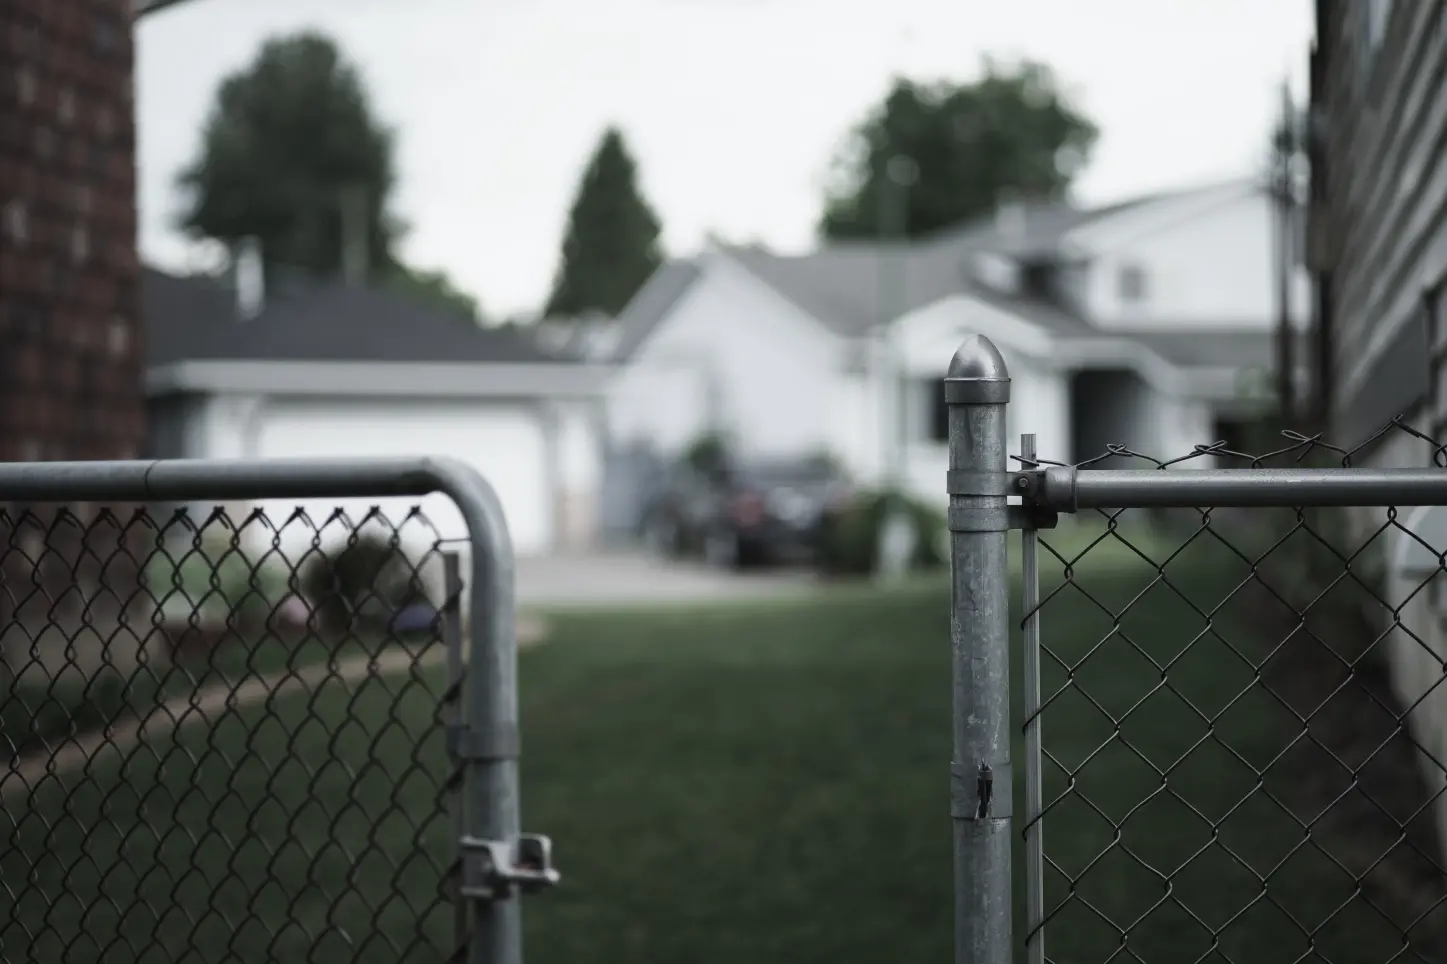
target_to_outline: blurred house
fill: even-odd
[[[909,245],[844,243],[804,256],[781,256],[758,248],[718,246],[661,268],[620,317],[617,343],[609,359],[619,367],[607,400],[613,452],[674,454],[704,432],[722,432],[743,450],[772,456],[830,452],[862,480],[898,482],[928,499],[944,500],[945,418],[940,382],[952,352],[967,330],[989,335],[1005,354],[1013,380],[1010,432],[1036,432],[1041,457],[1065,461],[1093,458],[1114,442],[1163,458],[1189,454],[1195,445],[1233,436],[1237,422],[1258,412],[1265,398],[1276,311],[1271,199],[1263,183],[1242,181],[1145,197],[1093,211],[1057,204],[1003,206],[996,215]],[[633,477],[639,456],[610,458],[617,473]],[[1306,305],[1307,279],[1301,272],[1297,305]],[[623,523],[630,501],[611,498]]]
[[[532,336],[540,347],[551,354],[580,359],[595,359],[608,357],[616,344],[618,335],[617,320],[600,311],[575,318],[544,318],[529,326]]]
[[[148,346],[147,377],[154,457],[233,458],[452,456],[481,471],[499,494],[517,553],[531,556],[591,542],[599,477],[602,368],[544,352],[517,331],[482,328],[470,319],[389,291],[277,272],[264,285],[260,272],[237,271],[231,278],[177,277],[147,269],[142,287]],[[428,522],[444,538],[462,538],[466,531],[451,504],[437,496],[424,503]],[[341,500],[355,521],[379,500]],[[339,502],[309,504],[312,521],[321,523]],[[414,500],[385,501],[390,517],[401,518]],[[297,525],[287,538],[303,545],[311,536]],[[278,524],[292,510],[290,504],[267,511]]]
[[[145,443],[144,340],[139,326],[132,90],[131,0],[0,0],[0,334],[6,346],[0,367],[0,461],[133,458]],[[90,669],[107,649],[109,660],[124,669],[144,645],[132,632],[112,632],[114,601],[128,596],[124,565],[107,566],[104,578],[111,592],[99,592],[98,559],[113,557],[118,528],[95,520],[94,508],[80,504],[66,523],[50,528],[55,506],[22,507],[32,524],[15,528],[14,505],[3,521],[0,577],[7,585],[28,585],[38,576],[41,592],[3,595],[1,619],[8,627],[50,625],[56,637],[34,640],[5,638],[5,659],[16,672],[33,657],[51,674],[70,659]],[[81,629],[83,603],[91,605],[88,628]],[[74,655],[66,655],[66,635],[75,639]]]
[[[1447,102],[1441,95],[1441,73],[1447,62],[1447,2],[1432,0],[1411,3],[1376,0],[1317,0],[1308,131],[1311,168],[1307,257],[1315,275],[1331,439],[1341,446],[1360,445],[1397,416],[1438,442],[1429,442],[1398,430],[1388,431],[1354,457],[1356,464],[1395,467],[1442,467],[1445,461],[1436,443],[1447,440],[1447,387],[1442,364],[1447,348],[1447,139]],[[1381,644],[1391,664],[1393,685],[1409,713],[1412,735],[1427,752],[1420,756],[1441,832],[1447,840],[1447,805],[1440,793],[1447,781],[1440,762],[1447,753],[1447,689],[1441,685],[1447,653],[1447,606],[1439,553],[1447,552],[1447,511],[1440,507],[1403,508],[1391,526],[1380,508],[1355,510],[1359,541],[1385,553],[1381,592],[1393,609],[1381,608]]]

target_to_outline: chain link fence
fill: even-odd
[[[1367,961],[1447,959],[1439,802],[1445,778],[1434,698],[1442,677],[1440,641],[1432,642],[1433,616],[1407,610],[1432,587],[1434,572],[1418,573],[1412,586],[1388,585],[1404,542],[1440,553],[1409,525],[1404,507],[1274,507],[1181,509],[1167,516],[1141,509],[1094,509],[1061,532],[1039,534],[1041,599],[1023,620],[1038,619],[1041,700],[1026,725],[1041,730],[1041,803],[1024,825],[1025,835],[1042,834],[1043,912],[1027,923],[1027,940],[1040,939],[1050,960]],[[1120,446],[1102,454],[1152,468],[1268,469],[1327,463],[1348,469],[1378,446],[1409,439],[1441,459],[1442,447],[1404,424],[1395,423],[1366,445],[1347,450],[1288,431],[1266,455],[1251,455],[1210,443],[1174,460],[1158,460]]]
[[[1447,527],[1447,446],[1399,420],[1356,447],[1286,430],[1264,441],[1259,454],[1207,442],[1172,459],[1117,446],[1073,466],[1039,458],[1028,435],[1007,464],[1003,434],[1009,381],[992,346],[976,341],[957,355],[951,401],[951,526],[955,542],[957,913],[961,960],[1220,962],[1322,961],[1337,964],[1447,960],[1447,882],[1443,854],[1447,745],[1447,598],[1440,595]],[[1023,533],[1023,591],[1014,605],[1000,545],[1011,528]],[[1012,803],[986,785],[1011,772],[1011,759],[1025,761]],[[1003,874],[989,851],[1001,827],[1013,837]],[[1010,675],[1017,674],[1024,706],[1009,712]],[[982,897],[1014,890],[1014,925],[1009,903]],[[995,627],[996,606],[1011,613],[1007,626]],[[1435,466],[1413,470],[1379,469],[1379,465]]]
[[[509,549],[494,498],[481,479],[442,463],[411,464],[285,463],[184,464],[168,482],[167,464],[0,467],[0,743],[10,760],[0,779],[0,960],[93,962],[352,961],[520,960],[514,894],[551,881],[546,841],[508,832],[515,815],[516,732]],[[423,495],[445,490],[469,520],[470,539],[447,538],[417,503],[354,511],[358,495]],[[36,490],[49,488],[53,504],[36,501]],[[326,497],[340,507],[317,512]]]

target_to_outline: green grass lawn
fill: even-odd
[[[177,739],[156,739],[123,756],[102,751],[85,773],[43,783],[19,811],[6,807],[0,874],[10,906],[0,916],[0,959],[8,961],[345,961],[382,962],[438,960],[449,935],[437,883],[450,838],[440,790],[446,771],[436,713],[441,678],[403,674],[348,687],[334,681],[304,694],[222,717],[214,727],[185,726]]]
[[[813,599],[663,612],[557,613],[549,643],[522,655],[524,829],[552,835],[564,885],[527,903],[528,960],[541,963],[940,961],[951,959],[948,591],[939,581],[898,588],[834,587]],[[437,868],[447,857],[448,828],[437,798],[443,768],[434,710],[437,673],[420,682],[371,683],[359,694],[335,688],[154,743],[127,761],[101,760],[85,780],[35,794],[1,856],[0,959],[89,961],[436,960],[448,945],[450,917],[437,898]],[[1246,572],[1217,551],[1189,550],[1166,568],[1173,586],[1147,587],[1156,571],[1119,546],[1085,557],[1074,580],[1044,606],[1046,693],[1059,693],[1044,714],[1047,798],[1056,798],[1076,770],[1076,789],[1046,817],[1048,952],[1053,961],[1206,961],[1217,929],[1218,961],[1293,961],[1307,946],[1287,912],[1315,925],[1348,894],[1323,858],[1285,857],[1304,832],[1257,791],[1256,775],[1299,730],[1252,678],[1263,648],[1242,612],[1202,618]],[[1386,961],[1400,944],[1351,909],[1318,934],[1317,947],[1337,964]],[[1254,876],[1282,860],[1265,902]],[[1096,912],[1132,927],[1128,944]],[[1166,688],[1158,664],[1173,660]]]

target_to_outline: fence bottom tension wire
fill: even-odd
[[[491,901],[507,899],[518,893],[530,893],[549,889],[559,883],[560,875],[552,863],[552,842],[547,836],[524,834],[511,842],[493,841],[464,836],[460,842],[463,867],[461,894],[465,898]]]

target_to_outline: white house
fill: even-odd
[[[1229,437],[1233,423],[1259,407],[1272,352],[1276,297],[1270,198],[1255,182],[1235,182],[1084,211],[1061,204],[1004,207],[996,216],[911,245],[839,244],[802,257],[720,245],[662,267],[622,314],[611,358],[617,367],[608,391],[608,427],[614,447],[645,446],[669,456],[708,430],[726,432],[741,450],[765,456],[830,451],[863,481],[900,481],[922,497],[944,500],[945,429],[939,380],[963,333],[975,330],[992,338],[1005,356],[1013,378],[1011,432],[1035,432],[1041,457],[1072,462],[1095,457],[1115,442],[1164,459],[1190,453],[1195,445]],[[1308,289],[1304,274],[1295,280],[1298,323],[1305,323]]]
[[[467,319],[383,290],[289,278],[264,288],[233,285],[208,278],[179,278],[148,269],[143,281],[143,311],[147,327],[152,456],[166,458],[385,457],[441,454],[456,457],[478,469],[498,491],[517,553],[529,556],[591,541],[600,471],[601,392],[605,381],[600,367],[547,355],[516,334],[482,328]],[[320,500],[302,505],[314,522],[324,520],[341,505],[356,520],[377,504],[392,518],[401,520],[416,500]],[[428,523],[446,540],[465,537],[462,519],[448,500],[436,495],[421,503]],[[304,546],[311,536],[297,523],[283,533],[288,545]],[[264,506],[273,523],[288,518],[294,504]],[[416,543],[423,526],[409,522],[407,535]]]

